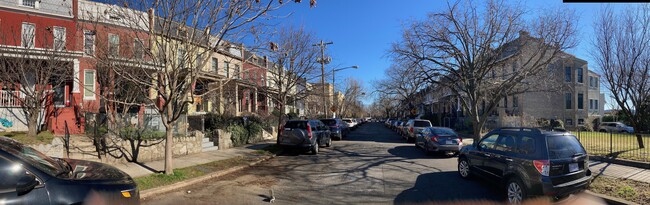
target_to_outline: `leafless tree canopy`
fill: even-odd
[[[427,86],[428,82],[426,77],[416,63],[409,63],[396,59],[397,62],[385,71],[386,78],[375,82],[375,89],[384,95],[391,95],[406,107],[414,106],[412,103],[416,101],[416,93]]]
[[[270,68],[269,85],[272,94],[269,96],[277,103],[276,108],[284,111],[286,105],[290,104],[297,100],[304,99],[308,94],[307,81],[314,78],[317,74],[316,60],[319,53],[317,49],[311,45],[316,41],[314,35],[303,28],[286,27],[279,30],[276,35],[271,37],[271,45],[267,52],[270,61],[273,62]],[[284,120],[285,115],[280,115],[279,123],[278,127],[280,127]]]
[[[459,95],[463,107],[473,122],[475,138],[478,138],[489,112],[495,108],[500,99],[505,96],[527,91],[539,86],[531,85],[538,81],[525,80],[538,75],[542,78],[546,75],[547,66],[563,54],[562,50],[575,46],[576,18],[571,10],[546,10],[532,17],[530,21],[524,19],[528,13],[520,7],[508,5],[504,1],[494,0],[483,3],[467,0],[448,5],[447,11],[430,14],[426,20],[411,22],[404,30],[402,41],[394,44],[391,52],[398,59],[416,63],[429,82],[450,88],[455,94]],[[510,67],[512,62],[516,62],[516,70],[511,72],[503,67]],[[481,106],[485,102],[485,109]]]
[[[363,117],[365,112],[365,108],[362,102],[361,103],[361,98],[366,95],[362,82],[359,81],[353,78],[347,78],[345,81],[345,85],[342,94],[343,94],[343,98],[341,102],[337,102],[339,111],[341,117]]]
[[[647,131],[650,127],[650,7],[646,6],[634,8],[627,8],[624,12],[617,14],[607,8],[603,10],[597,18],[594,26],[595,34],[593,55],[602,74],[602,79],[607,89],[611,92],[611,96],[624,113],[630,117],[630,122],[636,131]],[[642,147],[642,141],[638,141]]]

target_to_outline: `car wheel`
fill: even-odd
[[[317,155],[319,151],[319,146],[317,143],[313,145],[311,151],[313,155]]]
[[[461,158],[458,164],[458,171],[462,179],[467,179],[471,177],[470,165],[468,160],[464,158]]]
[[[512,204],[521,204],[524,199],[526,199],[527,190],[523,183],[518,178],[514,177],[513,176],[508,182],[506,186],[507,195],[509,203]]]
[[[328,141],[325,146],[328,147],[330,147],[332,143],[332,141],[331,136],[328,140]]]

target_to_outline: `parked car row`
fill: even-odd
[[[317,119],[308,120],[289,120],[279,129],[280,133],[278,141],[278,145],[285,147],[301,149],[310,151],[314,155],[319,154],[319,147],[328,147],[332,146],[332,139],[342,140],[349,134],[351,130],[355,129],[366,122],[358,119],[348,118],[341,119],[333,118],[315,120]]]
[[[392,129],[408,142],[414,142],[415,146],[422,149],[425,153],[433,153],[438,152],[450,155],[457,155],[463,145],[461,137],[454,131],[450,128],[442,127],[434,127],[430,121],[421,119],[397,120],[388,119],[385,123],[388,127]]]

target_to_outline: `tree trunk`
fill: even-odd
[[[173,152],[172,147],[173,149],[173,134],[172,123],[168,123],[166,127],[165,152],[165,158],[164,173],[167,175],[172,175],[173,173],[172,158]]]
[[[473,135],[472,135],[474,142],[478,142],[480,140],[481,136],[481,127],[482,127],[478,121],[479,120],[474,119],[473,121],[472,119],[473,131]]]
[[[280,105],[280,113],[278,121],[277,131],[276,144],[280,144],[281,133],[283,128],[282,127],[284,119],[284,103],[283,101]]]
[[[32,114],[29,116],[28,129],[27,136],[30,137],[36,137],[38,133],[39,129],[38,124],[38,115]]]
[[[636,134],[637,140],[639,147],[639,148],[643,149],[645,148],[642,136],[641,134]]]

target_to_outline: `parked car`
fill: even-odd
[[[416,131],[415,146],[423,149],[425,153],[439,152],[443,152],[449,155],[457,155],[462,147],[463,146],[462,139],[459,135],[450,128],[444,127],[426,127],[420,129]]]
[[[356,128],[356,123],[353,119],[349,118],[343,118],[342,120],[348,124],[350,129],[352,129],[352,130]]]
[[[330,130],[331,137],[336,139],[341,140],[348,134],[349,130],[348,124],[344,122],[340,119],[336,118],[337,119],[321,119],[320,121],[324,123],[325,125],[329,126]]]
[[[406,133],[405,135],[407,139],[407,141],[415,141],[416,137],[416,133],[424,129],[432,126],[431,122],[428,120],[416,119],[412,119],[407,122],[406,127]]]
[[[603,122],[598,126],[598,130],[601,132],[606,132],[625,133],[634,133],[634,128],[630,126],[625,125],[624,123],[618,122]]]
[[[100,202],[107,204],[139,204],[139,192],[133,179],[127,174],[114,167],[102,163],[80,160],[55,158],[49,157],[32,148],[7,137],[0,137],[0,180],[0,203],[5,204],[83,204],[90,196],[94,196],[95,203]]]
[[[401,123],[401,121],[397,120],[393,123],[392,129],[397,132],[398,132],[399,135],[399,126]]]
[[[400,128],[400,132],[402,136],[402,137],[408,139],[407,137],[408,131],[407,121],[403,121],[401,124]]]
[[[467,178],[471,176],[479,176],[504,185],[510,203],[517,204],[523,200],[532,196],[541,195],[561,197],[586,189],[592,180],[592,174],[589,168],[587,153],[576,137],[567,131],[544,131],[534,128],[501,128],[490,132],[477,142],[470,146],[463,147],[458,158],[458,168],[461,178]]]
[[[309,150],[313,155],[318,154],[320,146],[330,147],[332,142],[329,127],[319,120],[291,120],[286,122],[281,130],[280,139],[278,139],[279,145],[285,147],[290,147]]]

